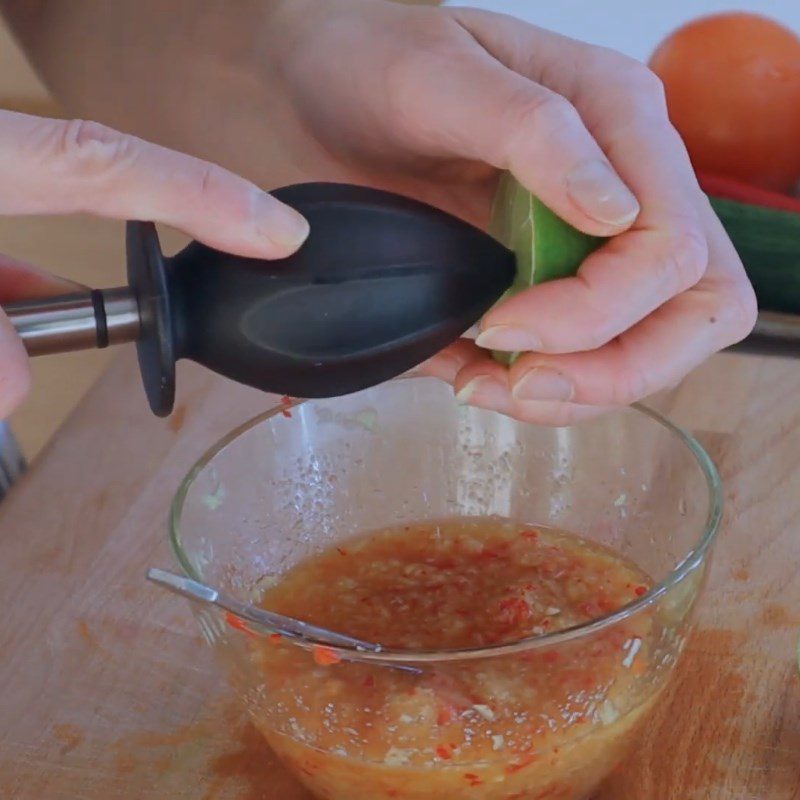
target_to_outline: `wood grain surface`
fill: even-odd
[[[195,367],[180,370],[178,411],[170,421],[156,420],[147,412],[131,352],[115,363],[68,420],[32,470],[0,508],[0,598],[4,612],[0,625],[0,796],[6,800],[308,800],[308,796],[281,769],[235,707],[184,603],[144,583],[147,565],[172,565],[166,542],[166,515],[172,492],[193,460],[221,433],[270,404],[269,398],[216,379]],[[721,467],[727,490],[726,519],[698,623],[668,702],[662,706],[635,754],[598,797],[602,800],[800,800],[800,684],[794,653],[800,626],[800,363],[726,355],[715,358],[657,404],[697,431]]]

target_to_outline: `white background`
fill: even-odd
[[[451,1],[447,4],[478,7],[515,15],[541,26],[580,39],[612,47],[645,61],[656,46],[667,33],[685,21],[707,13],[738,9],[752,11],[773,17],[791,27],[800,35],[800,0],[667,0],[460,0],[456,2]]]

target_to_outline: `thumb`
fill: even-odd
[[[38,267],[14,259],[0,253],[0,303],[5,304],[13,302],[72,293],[80,291],[87,288],[76,283],[50,273]]]
[[[18,407],[30,390],[31,377],[27,353],[11,322],[0,309],[0,419],[5,419]],[[0,303],[6,304],[11,302],[70,293],[81,289],[79,285],[48,273],[38,268],[0,254]]]
[[[404,72],[397,90],[405,122],[402,130],[419,147],[440,158],[458,157],[487,163],[512,172],[524,186],[542,199],[553,211],[579,229],[594,235],[611,235],[629,227],[639,213],[639,205],[581,119],[575,107],[561,95],[512,70],[491,55],[464,27],[459,26],[462,35],[457,58],[448,47],[437,51],[421,51]]]

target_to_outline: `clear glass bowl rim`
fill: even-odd
[[[291,640],[292,644],[307,648],[322,646],[352,660],[391,663],[427,663],[469,660],[510,655],[541,649],[549,649],[583,637],[590,636],[627,619],[655,603],[705,562],[719,530],[723,511],[723,492],[721,479],[713,460],[694,436],[656,411],[638,403],[616,413],[640,413],[659,424],[686,446],[695,459],[706,481],[709,494],[709,507],[702,533],[694,546],[667,576],[646,594],[614,612],[577,626],[508,643],[474,648],[431,650],[398,650],[384,649],[378,652],[367,652],[354,648],[336,647],[311,639]],[[289,402],[284,401],[238,426],[213,444],[194,464],[181,483],[172,502],[169,515],[169,537],[172,551],[188,578],[202,582],[204,578],[196,572],[182,545],[180,522],[184,503],[195,478],[217,455],[241,436],[277,414],[315,400],[293,399]],[[265,637],[273,632],[247,621],[247,627]],[[431,378],[408,377],[394,380],[436,380]],[[248,604],[247,598],[238,598]]]

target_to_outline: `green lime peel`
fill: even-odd
[[[501,178],[494,202],[489,231],[495,238],[515,253],[517,260],[517,276],[512,286],[503,296],[500,302],[536,284],[551,280],[574,276],[585,258],[597,249],[606,240],[582,233],[564,221],[525,188],[510,173],[505,173]],[[496,360],[508,366],[521,354],[496,351],[492,354]]]

